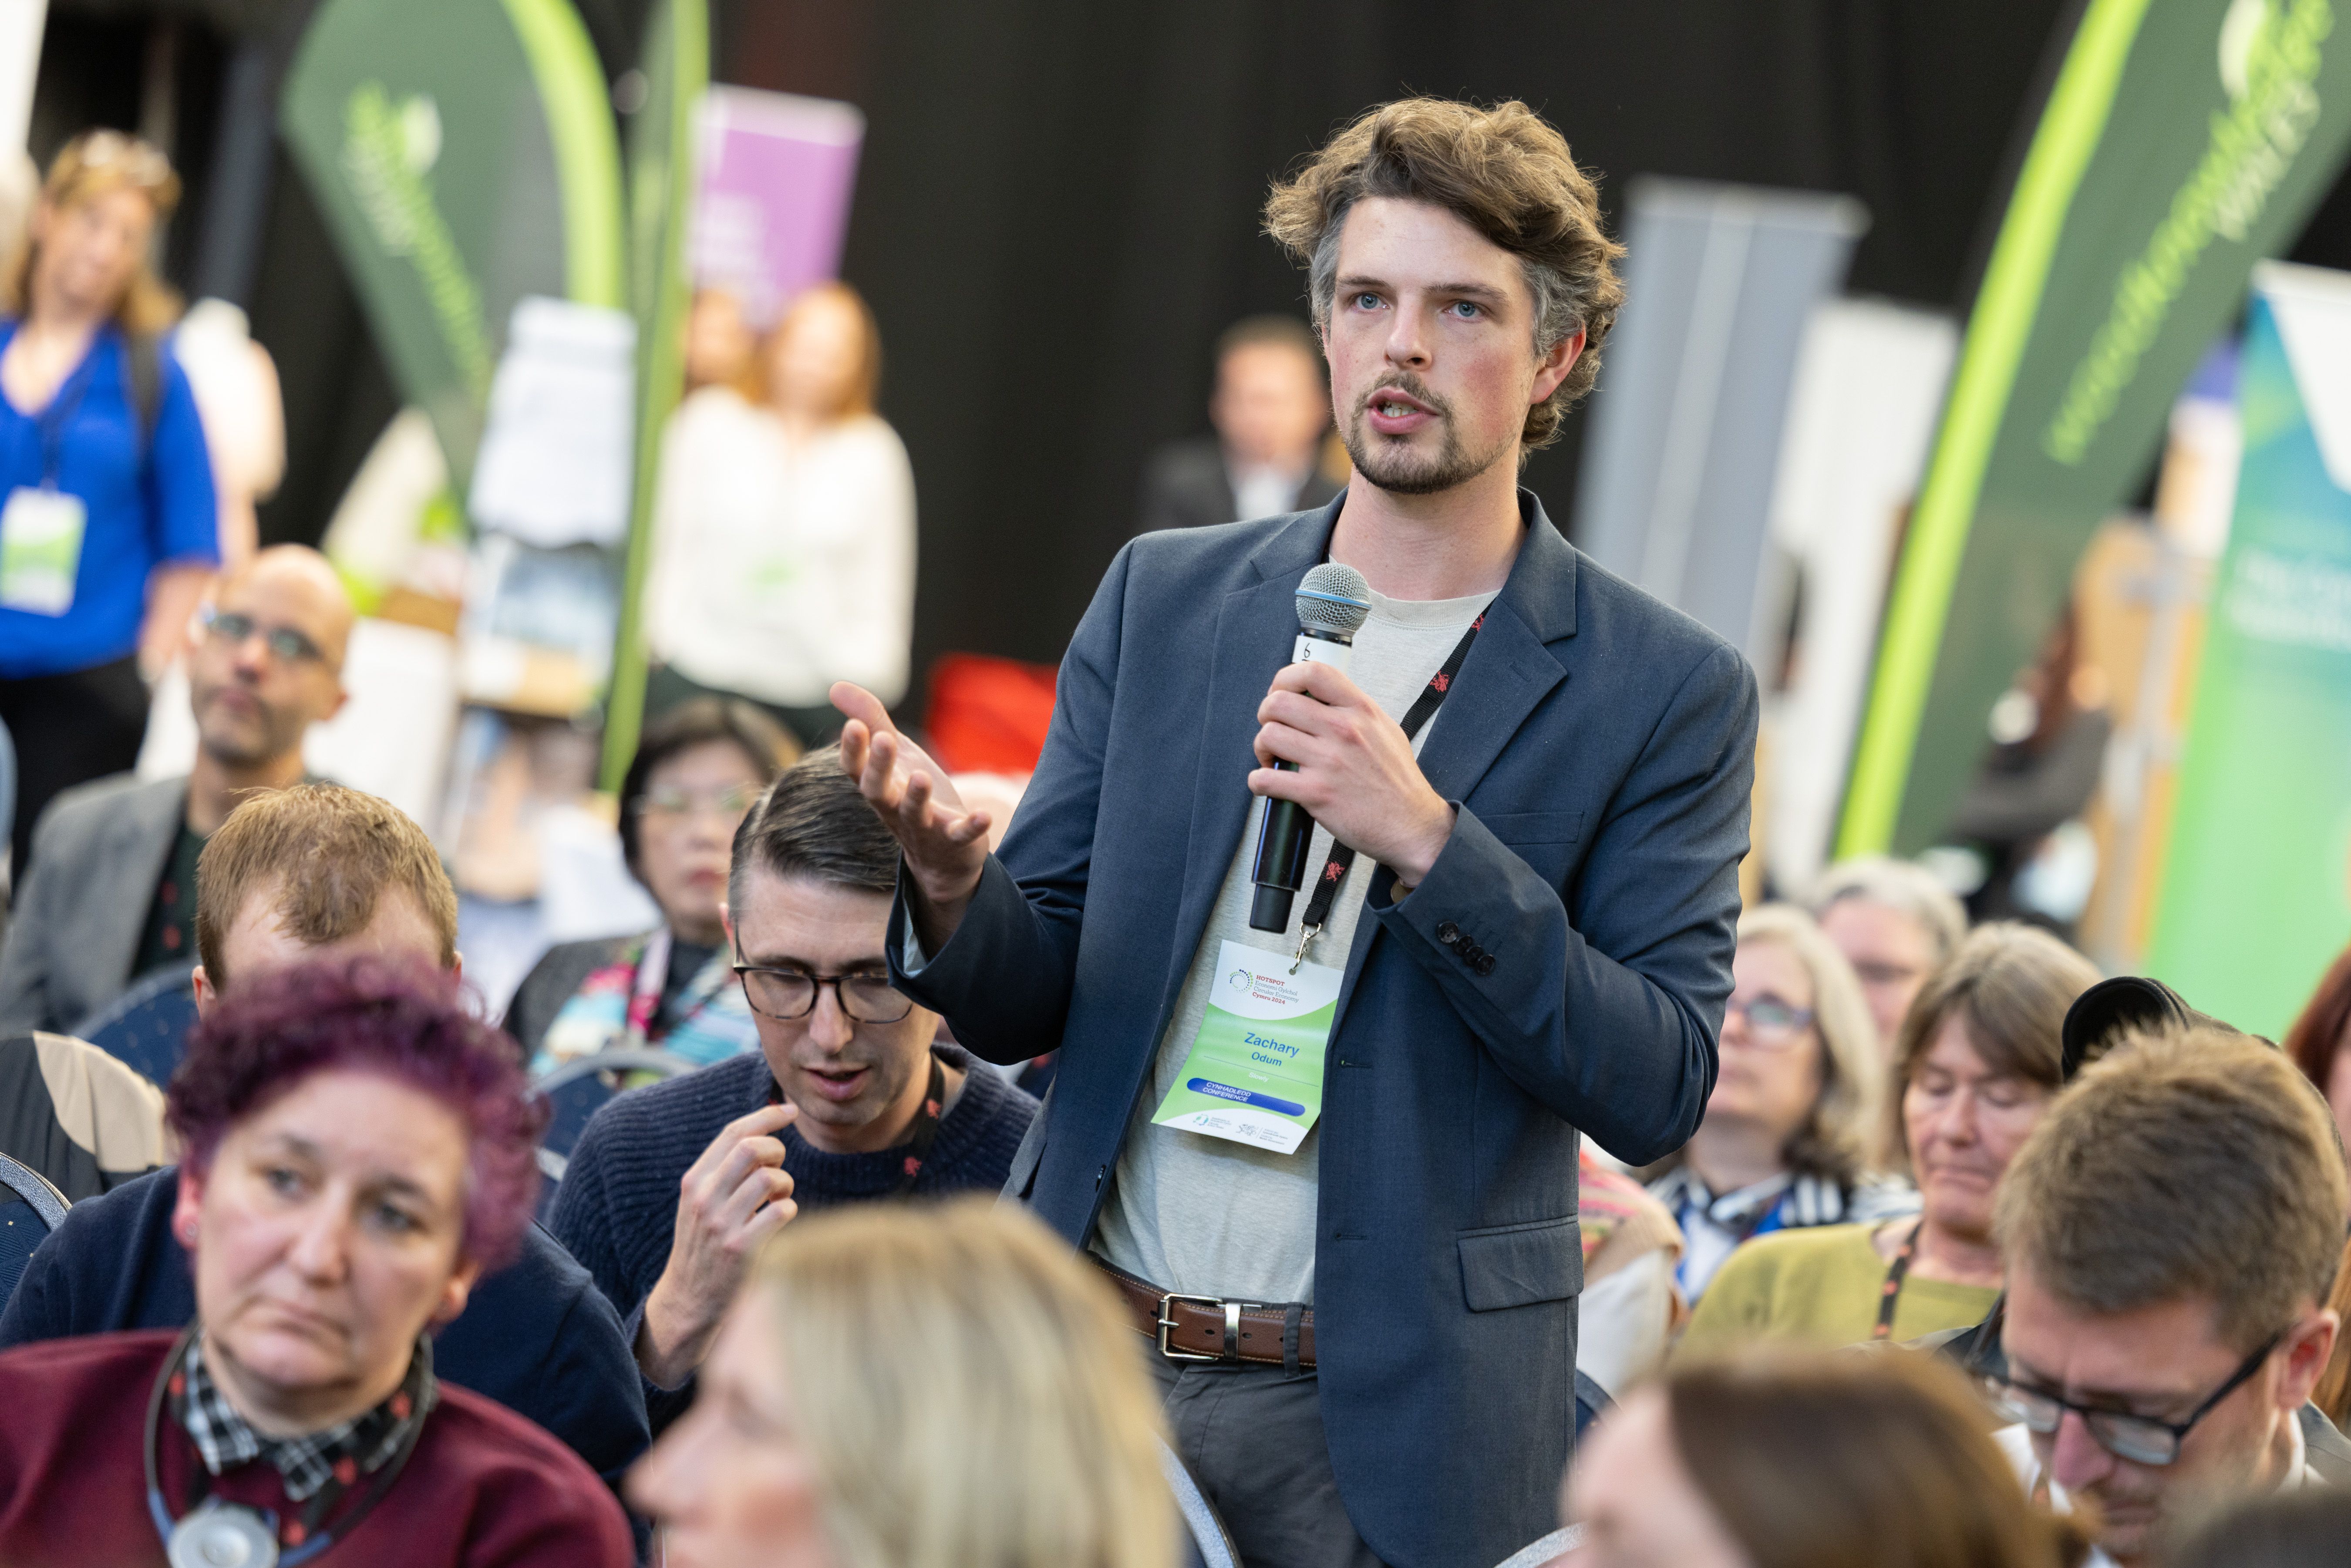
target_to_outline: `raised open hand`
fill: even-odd
[[[927,950],[936,951],[952,934],[978,883],[988,852],[987,836],[991,819],[986,810],[966,810],[945,769],[891,724],[884,704],[865,689],[843,681],[831,687],[831,700],[848,718],[840,740],[842,766],[899,842],[908,868],[916,934]]]

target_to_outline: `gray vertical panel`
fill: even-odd
[[[1627,305],[1612,337],[1579,487],[1577,536],[1600,563],[1697,617],[1755,658],[1758,591],[1782,424],[1804,323],[1813,305],[1837,289],[1866,215],[1851,198],[1645,178],[1632,185],[1627,229]]]

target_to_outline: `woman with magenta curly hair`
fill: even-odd
[[[457,1317],[476,1278],[510,1258],[532,1214],[539,1113],[501,1036],[468,1013],[448,976],[363,959],[252,976],[204,1017],[168,1095],[168,1122],[183,1148],[172,1232],[193,1258],[198,1317],[183,1331],[110,1334],[24,1345],[0,1357],[0,1562],[34,1568],[54,1563],[292,1565],[329,1553],[331,1565],[579,1564],[622,1568],[634,1555],[626,1520],[591,1470],[548,1434],[486,1399],[434,1381],[430,1331]]]

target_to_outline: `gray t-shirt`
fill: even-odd
[[[1249,814],[1192,962],[1144,1092],[1135,1107],[1091,1248],[1113,1266],[1172,1291],[1263,1302],[1312,1301],[1320,1121],[1290,1155],[1155,1124],[1152,1119],[1174,1085],[1203,1021],[1221,946],[1228,939],[1289,957],[1295,951],[1308,890],[1295,899],[1289,929],[1279,936],[1249,928],[1252,862],[1262,801]],[[1373,612],[1354,639],[1348,674],[1393,719],[1400,720],[1493,594],[1439,601],[1395,601],[1374,593]],[[1371,862],[1359,858],[1334,903],[1328,924],[1307,954],[1308,961],[1343,967],[1372,875]],[[1331,853],[1331,834],[1317,828],[1307,862],[1309,883]],[[1415,739],[1416,752],[1444,716],[1442,708]]]

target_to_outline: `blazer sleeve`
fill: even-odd
[[[1734,649],[1718,644],[1679,684],[1598,829],[1566,899],[1465,808],[1426,880],[1400,902],[1384,868],[1370,888],[1366,907],[1425,968],[1505,1072],[1522,1088],[1629,1165],[1652,1162],[1687,1142],[1712,1090],[1739,906],[1737,867],[1746,852],[1759,697],[1751,673]]]
[[[1039,1054],[1040,1041],[1060,1041],[1073,984],[1120,649],[1123,608],[1134,548],[1122,549],[1077,630],[1059,670],[1054,714],[1038,767],[998,853],[989,856],[973,901],[949,941],[935,954],[914,956],[903,863],[885,946],[895,982],[907,995],[946,1018],[959,1044],[985,1061],[1008,1066]]]

